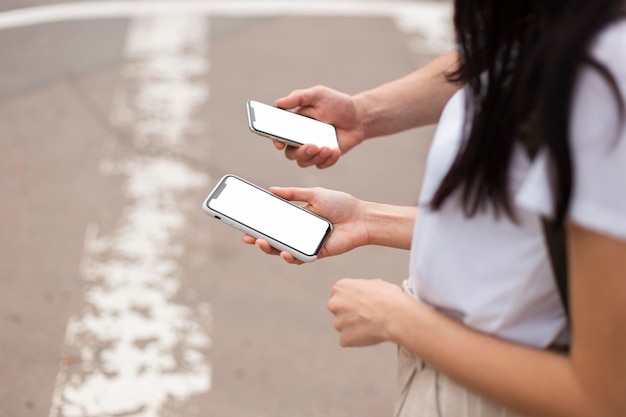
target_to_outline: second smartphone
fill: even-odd
[[[297,147],[309,143],[314,144],[320,148],[322,147],[337,148],[338,144],[336,130],[333,125],[308,117],[286,110],[253,100],[248,100],[246,105],[248,117],[249,127],[251,131],[265,137],[283,142],[289,145]]]
[[[218,183],[205,200],[202,207],[205,213],[256,238],[264,239],[274,248],[288,252],[301,261],[308,262],[315,260],[324,243],[332,231],[332,224],[327,220],[307,210],[279,197],[264,189],[233,175],[226,175]]]

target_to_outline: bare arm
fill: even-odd
[[[364,205],[365,216],[367,220],[368,232],[367,244],[390,247],[409,250],[411,246],[413,229],[417,208],[412,206],[396,206],[385,204],[366,202]]]
[[[443,372],[466,386],[526,415],[541,417],[621,417],[626,415],[626,295],[626,242],[614,239],[588,231],[576,226],[570,226],[568,231],[569,247],[573,341],[570,356],[516,345],[473,330],[435,311],[406,295],[397,286],[381,281],[359,280],[344,280],[337,282],[328,306],[335,315],[335,325],[340,332],[340,343],[345,346],[366,345],[388,340],[404,346]],[[355,315],[361,316],[361,321],[355,320]]]
[[[286,146],[282,143],[275,142],[276,149],[284,150],[287,158],[296,161],[302,167],[315,165],[319,168],[326,168],[335,164],[341,155],[359,144],[365,139],[388,135],[412,128],[436,123],[445,105],[453,93],[458,90],[459,85],[448,82],[446,74],[457,69],[459,56],[457,52],[450,52],[439,57],[408,75],[353,96],[322,86],[293,91],[285,97],[276,100],[276,106],[287,109],[333,124],[337,130],[339,149],[321,148],[309,144],[297,148]]]
[[[446,78],[446,74],[455,70],[458,66],[459,54],[455,52],[449,52],[435,59],[423,67],[401,78],[353,96],[359,117],[364,127],[364,139],[387,135],[413,128],[433,124],[437,122],[447,101],[461,86],[449,82]]]

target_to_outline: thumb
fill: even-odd
[[[286,200],[291,201],[296,201],[308,203],[313,199],[314,193],[312,189],[308,188],[284,187],[270,187],[270,192]]]
[[[304,89],[299,89],[291,91],[287,96],[275,100],[275,106],[285,109],[295,109],[307,107],[313,104],[317,96],[317,90],[314,88],[306,88]]]
[[[295,109],[301,106],[301,102],[302,98],[301,91],[303,90],[294,90],[286,96],[281,98],[277,99],[274,104],[277,107],[284,109]]]

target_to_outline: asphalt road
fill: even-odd
[[[267,188],[271,185],[318,186],[342,190],[363,199],[405,205],[416,203],[426,150],[434,129],[424,128],[369,142],[345,155],[336,166],[326,170],[304,169],[285,159],[268,140],[252,134],[246,124],[245,101],[250,98],[270,102],[294,89],[322,83],[352,94],[407,73],[447,46],[446,2],[263,2],[179,2],[177,8],[162,8],[175,3],[143,2],[66,3],[63,9],[20,9],[55,4],[44,0],[3,2],[0,8],[0,358],[0,417],[331,416],[390,416],[395,382],[395,347],[389,344],[359,349],[341,349],[325,306],[332,284],[341,277],[382,278],[399,283],[407,276],[408,252],[374,247],[360,248],[345,255],[300,266],[288,265],[240,242],[242,234],[204,215],[199,206],[216,181],[226,173],[234,173]],[[322,10],[307,10],[317,4],[328,5]]]

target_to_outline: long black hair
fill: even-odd
[[[459,68],[448,76],[450,81],[466,84],[469,88],[467,105],[466,136],[457,156],[431,201],[431,206],[437,210],[454,191],[459,190],[465,215],[471,216],[491,205],[497,214],[502,212],[515,219],[508,187],[509,167],[515,142],[530,134],[538,145],[547,149],[551,164],[550,180],[554,191],[555,219],[561,222],[566,215],[572,190],[572,164],[568,140],[569,134],[568,123],[573,93],[579,71],[583,65],[589,65],[599,71],[613,88],[622,114],[624,105],[615,82],[610,73],[589,55],[589,48],[597,33],[622,14],[624,0],[455,0],[454,22],[457,38],[463,58]]]

